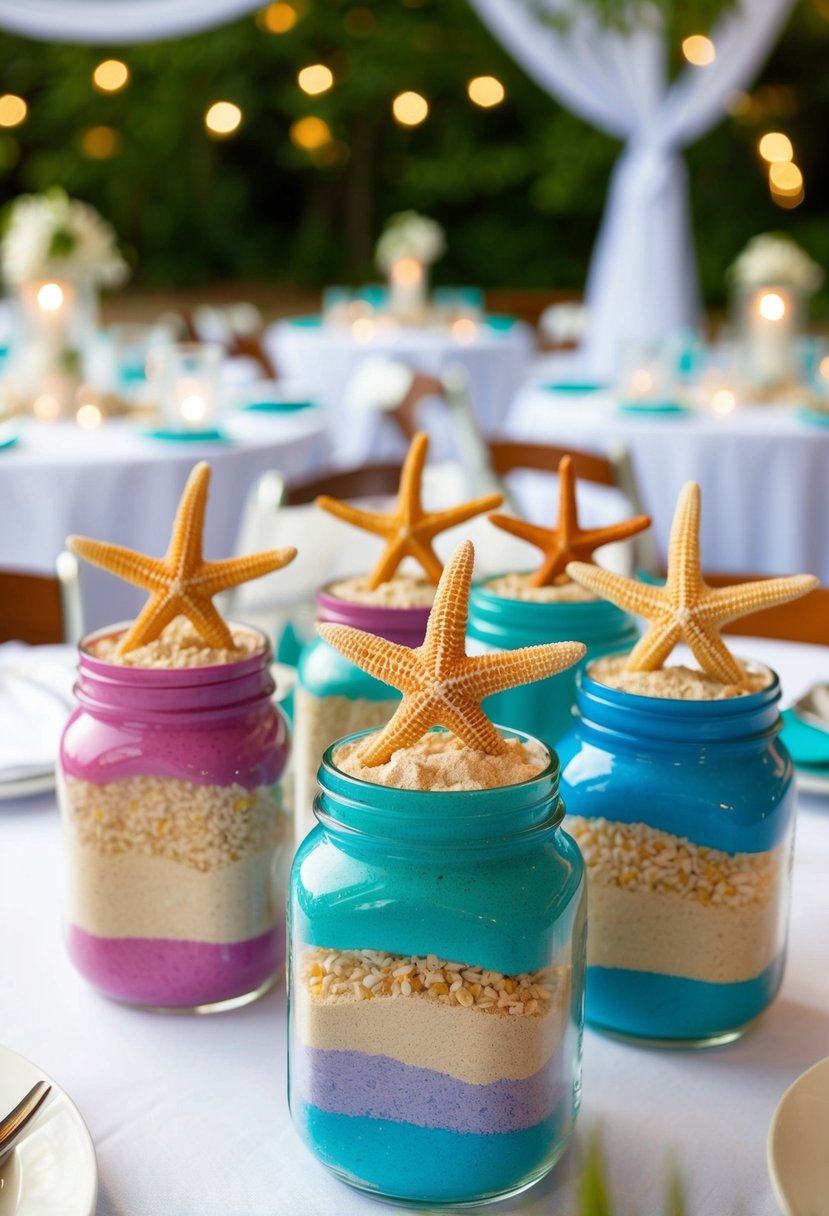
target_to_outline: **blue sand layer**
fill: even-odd
[[[585,1016],[588,1024],[630,1036],[676,1040],[714,1038],[740,1028],[756,1017],[771,1003],[782,981],[785,956],[782,952],[776,961],[753,979],[734,983],[715,983],[645,971],[589,966],[587,971]]]
[[[558,1158],[571,1131],[571,1113],[568,1106],[533,1127],[505,1134],[478,1135],[417,1127],[407,1123],[329,1113],[295,1100],[291,1109],[311,1149],[322,1162],[350,1184],[408,1202],[439,1203],[462,1203],[517,1190],[543,1174]]]
[[[534,1126],[550,1116],[562,1097],[561,1055],[559,1051],[534,1075],[519,1079],[502,1079],[488,1083],[470,1083],[432,1069],[410,1065],[384,1055],[367,1055],[363,1052],[301,1047],[293,1057],[293,1076],[303,1097],[321,1110],[345,1115],[366,1116],[381,1120],[399,1120],[402,1113],[413,1126],[477,1134],[506,1133]]]

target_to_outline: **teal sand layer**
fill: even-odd
[[[643,1038],[675,1040],[713,1039],[726,1035],[755,1018],[771,1003],[782,981],[785,957],[782,953],[773,963],[753,979],[732,983],[715,983],[645,971],[589,966],[587,972],[585,1020],[597,1029],[608,1027],[615,1033]]]

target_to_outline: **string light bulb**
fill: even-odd
[[[769,179],[771,188],[774,193],[791,195],[796,194],[803,188],[803,175],[798,166],[791,162],[778,162],[770,165],[769,172]]]
[[[257,19],[260,27],[270,34],[283,34],[289,32],[295,25],[299,19],[299,15],[293,5],[280,0],[280,2],[272,3],[260,11]]]
[[[757,147],[761,157],[769,163],[787,162],[793,159],[793,146],[789,137],[780,132],[768,132],[762,136]]]
[[[695,34],[685,38],[681,45],[682,53],[687,62],[693,66],[698,67],[707,66],[714,62],[716,55],[716,49],[712,40],[704,35]]]
[[[28,112],[28,106],[24,99],[18,95],[6,93],[0,96],[0,127],[15,127],[19,125],[26,119]]]
[[[482,108],[491,108],[501,103],[505,97],[505,90],[503,84],[496,78],[492,76],[480,76],[472,79],[468,82],[467,91],[470,100],[476,105]]]
[[[392,103],[392,109],[393,115],[398,124],[404,126],[415,126],[421,124],[429,114],[429,106],[427,100],[417,92],[407,91],[396,96]]]
[[[321,148],[331,140],[331,132],[327,123],[322,119],[316,116],[309,115],[299,119],[292,124],[289,134],[292,142],[297,146],[307,151],[311,151]]]
[[[334,82],[333,74],[329,68],[322,64],[314,64],[300,70],[297,78],[300,89],[307,94],[312,95],[320,94],[331,88]]]
[[[93,85],[99,92],[110,93],[117,92],[124,88],[129,80],[129,69],[125,63],[116,59],[108,59],[98,64],[93,71],[92,76]]]
[[[228,137],[237,131],[242,121],[243,113],[240,107],[234,103],[224,100],[213,103],[206,112],[204,120],[206,129],[211,136],[221,138]]]

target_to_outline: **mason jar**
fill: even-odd
[[[593,1027],[627,1037],[681,1045],[711,1045],[735,1039],[772,1001],[782,981],[786,947],[795,800],[792,762],[779,737],[779,680],[771,671],[768,686],[749,694],[721,700],[669,700],[615,690],[593,680],[588,670],[579,676],[578,717],[558,746],[562,766],[561,789],[568,811],[566,827],[580,845],[587,869],[589,917],[586,1018]]]
[[[480,1202],[520,1191],[545,1174],[560,1157],[572,1132],[580,1098],[585,923],[583,866],[578,849],[561,828],[563,808],[558,792],[558,763],[553,753],[542,773],[519,784],[481,790],[435,791],[390,788],[347,775],[336,766],[337,744],[323,756],[315,809],[319,824],[303,842],[294,861],[289,909],[289,1096],[293,1121],[308,1147],[334,1174],[354,1187],[398,1202],[435,1205]]]
[[[470,596],[468,625],[469,653],[483,653],[496,650],[511,650],[526,646],[577,639],[586,645],[587,651],[581,663],[551,677],[497,693],[483,701],[483,709],[491,719],[539,738],[552,746],[570,726],[575,702],[577,673],[589,662],[609,654],[630,649],[637,639],[638,629],[634,618],[613,604],[603,600],[553,601],[546,602],[504,597],[491,589],[493,577],[474,586]]]
[[[60,749],[59,782],[67,874],[67,938],[70,957],[81,974],[102,993],[117,1000],[154,1008],[210,1010],[243,1004],[267,990],[285,963],[284,915],[292,833],[282,810],[279,781],[290,750],[285,722],[274,702],[266,638],[253,654],[227,664],[176,669],[123,666],[94,657],[95,643],[126,628],[112,625],[86,637],[80,644],[76,707],[65,729]]]
[[[397,707],[401,693],[355,666],[318,635],[303,647],[297,666],[298,677],[294,697],[294,746],[296,837],[299,843],[315,825],[312,809],[317,789],[317,772],[321,756],[331,744],[347,735],[387,723]],[[415,648],[423,643],[430,610],[429,606],[404,607],[372,604],[338,598],[326,586],[316,594],[319,621],[349,625],[387,640]]]

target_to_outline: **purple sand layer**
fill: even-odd
[[[303,1046],[294,1057],[292,1075],[305,1102],[330,1113],[412,1123],[416,1126],[477,1134],[507,1133],[535,1126],[552,1114],[565,1090],[560,1047],[539,1071],[524,1079],[505,1079],[483,1084],[465,1082],[440,1071],[406,1064],[387,1056]]]
[[[280,969],[284,962],[284,924],[280,923],[266,933],[245,941],[224,943],[154,938],[107,938],[91,934],[75,925],[68,926],[68,949],[72,961],[85,978],[100,991],[115,999],[141,1004],[175,1007],[188,1007],[219,1002],[254,991]]]

